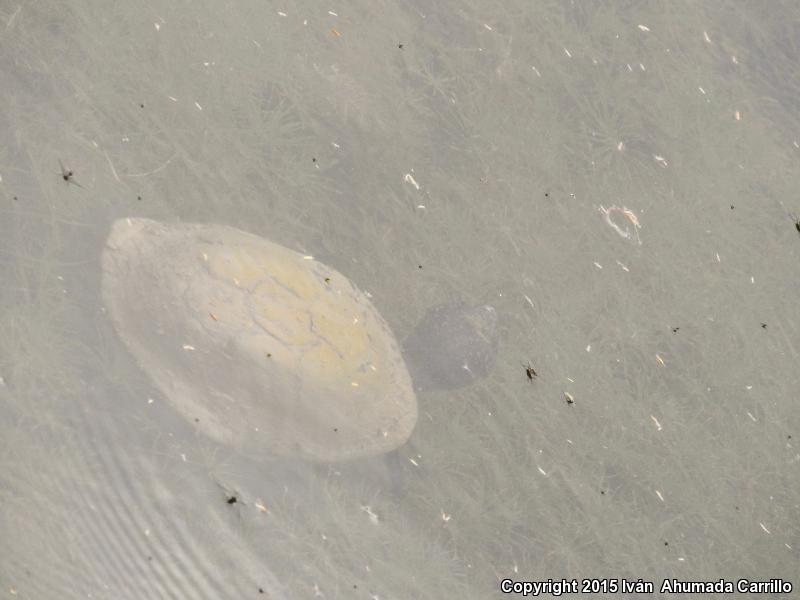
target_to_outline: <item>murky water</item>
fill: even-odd
[[[0,593],[17,598],[483,598],[500,595],[499,580],[607,577],[701,580],[793,578],[800,550],[798,377],[800,241],[790,213],[797,213],[798,151],[796,15],[790,5],[762,11],[749,4],[570,3],[286,5],[146,4],[105,10],[80,2],[64,6],[11,4],[0,10],[0,387],[0,540]],[[117,336],[100,295],[100,255],[112,221],[126,216],[232,225],[328,263],[364,290],[401,341],[434,305],[459,302],[496,307],[500,337],[494,371],[461,390],[419,392],[419,420],[409,443],[393,457],[323,465],[244,454],[213,441],[177,413]],[[531,382],[524,371],[529,360],[539,375]],[[65,182],[58,161],[75,175]]]

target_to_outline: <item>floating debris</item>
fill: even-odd
[[[606,208],[602,204],[598,210],[603,216],[606,223],[611,227],[622,237],[626,239],[635,239],[638,244],[642,244],[639,234],[639,231],[642,227],[635,213],[631,210],[624,206],[620,207],[616,205]],[[622,229],[612,218],[613,213],[619,213],[629,221],[633,226],[633,232],[626,226]]]

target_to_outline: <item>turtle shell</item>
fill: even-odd
[[[259,453],[328,462],[378,455],[400,447],[409,437],[417,420],[417,404],[408,370],[390,328],[363,292],[336,270],[275,243],[228,226],[195,224],[166,224],[140,217],[117,220],[112,226],[102,257],[102,297],[120,338],[171,405],[209,437],[253,455]]]

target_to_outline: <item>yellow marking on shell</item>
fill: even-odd
[[[259,246],[250,245],[212,246],[208,248],[208,269],[212,276],[224,281],[236,281],[244,288],[251,289],[265,280],[271,279],[290,291],[303,301],[311,298],[319,289],[320,285],[315,276],[310,272],[311,266],[298,259],[298,255],[292,251],[272,243],[264,242]]]
[[[261,245],[209,246],[207,265],[211,276],[225,282],[232,281],[252,293],[248,297],[254,320],[266,332],[280,342],[283,348],[276,348],[275,359],[294,363],[300,356],[305,371],[317,379],[344,387],[382,386],[382,360],[372,343],[367,323],[353,310],[353,303],[360,293],[348,283],[337,277],[338,286],[331,285],[331,272],[317,261],[266,241]]]
[[[348,384],[352,387],[360,387],[376,385],[379,378],[376,374],[378,369],[375,364],[381,362],[372,343],[366,323],[354,317],[351,309],[344,304],[350,299],[335,295],[325,294],[320,296],[311,309],[313,316],[313,329],[310,334],[314,344],[304,356],[304,360],[314,371],[329,381],[337,381],[344,385]]]

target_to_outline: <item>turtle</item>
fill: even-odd
[[[102,254],[102,299],[118,336],[172,407],[210,439],[251,455],[269,455],[327,464],[390,454],[408,441],[418,419],[417,392],[433,389],[452,389],[486,375],[492,369],[496,344],[496,312],[491,306],[442,305],[432,310],[406,340],[404,351],[368,296],[334,268],[251,233],[221,224],[165,223],[145,218],[122,218],[113,223]]]

